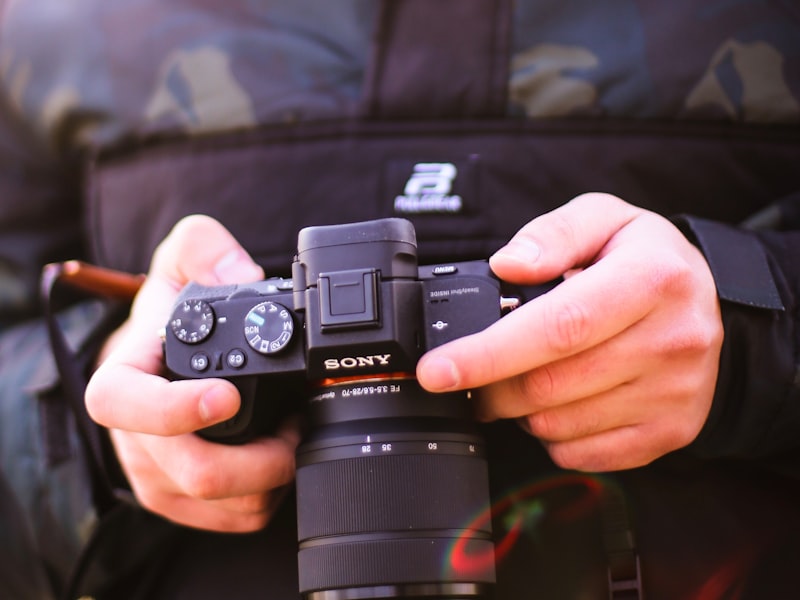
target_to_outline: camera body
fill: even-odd
[[[482,330],[501,316],[501,288],[485,260],[417,266],[414,226],[402,219],[386,219],[372,222],[307,228],[300,233],[292,279],[272,278],[248,284],[208,287],[192,283],[183,288],[166,329],[165,354],[167,368],[180,378],[222,377],[234,381],[243,393],[243,405],[238,415],[229,421],[203,431],[204,437],[236,443],[268,431],[273,424],[258,416],[276,413],[256,406],[255,402],[286,402],[252,397],[257,384],[251,378],[273,379],[284,395],[291,397],[304,393],[307,381],[390,373],[413,373],[418,359],[428,350],[452,340]]]
[[[452,340],[482,330],[502,316],[501,284],[491,273],[486,260],[418,266],[415,228],[405,219],[383,219],[369,222],[305,228],[300,233],[291,279],[274,278],[248,284],[212,287],[190,284],[181,292],[165,330],[165,365],[179,378],[223,377],[235,383],[242,394],[242,408],[234,418],[199,432],[203,437],[226,443],[240,443],[270,431],[286,411],[302,412],[310,426],[296,456],[296,480],[299,589],[304,600],[412,598],[488,598],[495,580],[494,549],[491,530],[489,482],[484,440],[474,419],[469,391],[433,394],[421,389],[413,373],[423,352]]]

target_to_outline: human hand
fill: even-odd
[[[482,332],[451,342],[424,355],[416,372],[421,385],[431,391],[478,388],[478,412],[481,419],[518,418],[526,429],[542,441],[556,465],[594,472],[638,467],[692,442],[707,419],[715,389],[723,331],[714,279],[702,254],[666,219],[605,194],[584,194],[565,205],[528,223],[489,262],[497,276],[512,283],[537,284],[564,275],[564,281],[551,291],[523,305]]]
[[[88,385],[85,400],[90,416],[110,431],[117,455],[138,501],[148,509],[178,523],[197,528],[233,532],[255,531],[266,525],[282,495],[281,488],[294,477],[294,451],[299,441],[299,428],[289,421],[273,437],[261,438],[239,447],[208,442],[192,432],[233,417],[241,404],[236,386],[222,379],[170,381],[162,377],[162,347],[157,332],[165,325],[180,289],[191,280],[208,286],[262,280],[263,273],[223,226],[209,217],[193,216],[180,221],[155,252],[148,277],[135,300],[128,320],[112,335],[101,354],[101,363]]]

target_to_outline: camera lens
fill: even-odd
[[[487,510],[489,502],[488,473],[483,440],[473,420],[467,393],[433,394],[424,391],[412,376],[396,375],[338,381],[321,386],[309,401],[312,434],[297,451],[297,490],[300,590],[306,600],[340,600],[394,598],[468,599],[487,597],[495,578],[493,546],[489,523],[476,517]]]

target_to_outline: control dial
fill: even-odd
[[[248,312],[244,320],[244,335],[250,347],[261,354],[267,355],[279,353],[288,345],[292,338],[294,331],[294,323],[290,310],[278,303],[267,301],[255,306]]]
[[[183,302],[174,310],[170,324],[170,328],[177,339],[188,344],[196,344],[207,338],[213,330],[215,317],[213,310],[207,302],[200,300],[188,300]]]

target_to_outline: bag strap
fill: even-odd
[[[371,61],[367,71],[361,116],[372,119],[419,118],[452,118],[501,116],[506,113],[508,89],[512,2],[507,0],[383,0],[374,36]]]
[[[95,506],[101,515],[109,511],[122,500],[135,503],[125,481],[125,477],[118,463],[107,431],[92,420],[85,407],[84,396],[92,363],[106,334],[120,324],[128,308],[128,302],[118,302],[122,298],[128,299],[129,292],[112,289],[101,295],[112,301],[104,318],[94,326],[94,330],[79,350],[69,344],[57,318],[58,309],[82,297],[76,294],[76,286],[63,284],[64,277],[77,262],[71,261],[66,263],[54,263],[45,266],[42,273],[40,289],[43,301],[45,322],[53,355],[60,378],[63,394],[74,417],[79,438],[85,450],[86,461],[92,484],[92,493]]]

